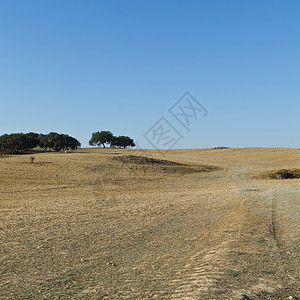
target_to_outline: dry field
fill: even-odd
[[[153,150],[144,151],[107,149],[82,149],[72,153],[36,153],[34,163],[30,163],[30,155],[0,157],[0,224],[1,264],[0,299],[300,299],[300,179],[270,179],[260,175],[280,169],[296,169],[300,167],[299,149],[273,148],[172,150],[159,153]]]

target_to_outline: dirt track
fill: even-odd
[[[155,151],[119,150],[111,149],[81,150],[77,153],[61,154],[38,154],[34,163],[30,165],[28,155],[0,158],[1,274],[0,299],[240,299],[244,293],[251,299],[284,299],[300,297],[300,179],[274,180],[256,179],[256,175],[266,171],[282,168],[300,168],[299,149],[249,148],[238,149],[171,150],[162,154]],[[112,158],[134,155],[153,158],[144,163]],[[178,163],[156,163],[155,160],[164,160]]]

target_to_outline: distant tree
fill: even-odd
[[[31,132],[30,132],[26,134],[25,135],[27,143],[26,146],[29,148],[27,149],[32,149],[38,146],[39,142],[39,134]]]
[[[59,134],[55,132],[49,132],[51,133],[45,135],[40,133],[39,138],[39,146],[42,148],[47,149],[51,149],[55,151],[68,150],[72,150],[76,149],[81,146],[81,143],[76,139],[66,134]]]
[[[19,148],[18,138],[19,140],[18,134],[5,134],[0,137],[0,145],[1,151],[7,151],[18,152],[20,147]]]
[[[16,153],[18,153],[22,151],[29,150],[34,148],[39,144],[38,135],[38,134],[31,132],[26,134],[22,133],[5,134],[0,137],[0,149],[3,151],[10,151]]]
[[[117,137],[113,137],[112,141],[111,142],[111,147],[115,147],[124,148],[124,149],[128,147],[134,147],[135,145],[134,140],[127,136],[119,136]]]
[[[65,134],[63,136],[62,134],[64,141],[64,149],[67,150],[73,150],[78,148],[81,147],[81,143],[75,138]]]
[[[47,134],[39,134],[39,138],[38,136],[39,142],[39,147],[41,148],[48,149],[46,148],[51,148],[50,140],[49,139]]]
[[[42,148],[57,151],[61,150],[62,145],[61,140],[58,133],[52,132],[48,133],[50,134],[40,134],[39,139],[39,146]]]
[[[110,143],[110,147],[116,148],[117,146],[118,148],[118,143],[119,145],[118,141],[118,137],[114,136],[113,137]]]
[[[101,145],[105,148],[106,143],[107,144],[111,144],[112,141],[114,136],[113,135],[110,131],[103,131],[99,132],[100,131],[92,133],[92,137],[89,142],[89,145],[94,146],[101,146]]]
[[[24,151],[32,149],[38,146],[42,148],[48,149],[52,149],[56,151],[64,150],[75,149],[81,146],[80,142],[76,139],[68,135],[64,134],[60,134],[53,132],[46,134],[39,134],[30,132],[25,134],[23,133],[3,134],[5,135],[0,136],[0,151],[6,151],[14,153],[18,153]]]

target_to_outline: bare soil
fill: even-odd
[[[34,162],[30,163],[30,155],[0,157],[0,226],[1,264],[0,299],[300,299],[300,178],[280,179],[259,175],[282,170],[294,170],[300,167],[299,150],[282,148],[213,149],[173,150],[168,151],[99,149],[82,149],[72,153],[36,153]]]

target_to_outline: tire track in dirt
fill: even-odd
[[[236,207],[232,207],[230,211],[224,216],[217,234],[214,233],[213,242],[215,245],[200,251],[186,258],[186,263],[183,267],[176,270],[174,276],[168,279],[164,278],[163,281],[169,281],[167,290],[171,290],[171,296],[169,293],[167,299],[219,299],[220,296],[226,292],[217,284],[221,279],[227,276],[226,271],[231,271],[233,267],[230,261],[231,246],[239,241],[239,229],[243,227],[245,212],[239,213],[245,209],[243,201],[238,201]],[[154,292],[154,298],[165,298],[162,293],[163,292],[158,290]],[[224,233],[226,228],[231,228],[236,228],[233,235],[229,233]]]
[[[244,225],[246,214],[244,200],[239,200],[234,207],[231,208],[228,213],[224,215],[217,228],[215,228],[216,232],[213,237],[214,246],[201,251],[190,257],[184,268],[181,269],[176,272],[177,278],[172,281],[174,285],[174,291],[170,298],[171,299],[221,299],[227,292],[218,283],[228,276],[233,277],[237,276],[234,265],[231,260],[231,253],[235,245],[240,243],[240,233]]]
[[[224,267],[228,262],[226,259],[229,249],[226,247],[226,243],[222,243],[222,244],[203,255],[203,253],[197,253],[190,257],[189,261],[184,268],[176,272],[177,278],[172,280],[172,284],[176,286],[173,293],[169,299],[212,299],[212,292],[218,292],[217,282],[225,273]]]
[[[272,257],[273,261],[277,266],[277,272],[281,273],[280,277],[274,276],[273,280],[269,280],[262,275],[264,274],[258,274],[259,279],[257,284],[253,284],[246,289],[254,299],[274,299],[280,295],[288,288],[292,294],[295,288],[293,287],[296,282],[295,278],[289,274],[290,270],[291,257],[286,253],[290,253],[285,241],[281,235],[280,231],[283,229],[282,218],[282,207],[283,203],[281,198],[288,199],[290,194],[295,192],[295,186],[285,186],[283,192],[281,184],[277,185],[266,183],[259,183],[244,176],[252,170],[245,168],[236,168],[237,173],[230,178],[240,187],[240,192],[249,196],[250,211],[256,211],[257,215],[265,222],[265,228],[269,231],[269,235],[261,234],[261,236],[268,244],[264,254],[265,255]],[[261,293],[265,291],[269,291],[266,293],[270,296],[262,296]],[[237,290],[233,292],[236,296],[238,292]],[[257,230],[255,225],[252,230]],[[281,290],[283,287],[283,292]]]

